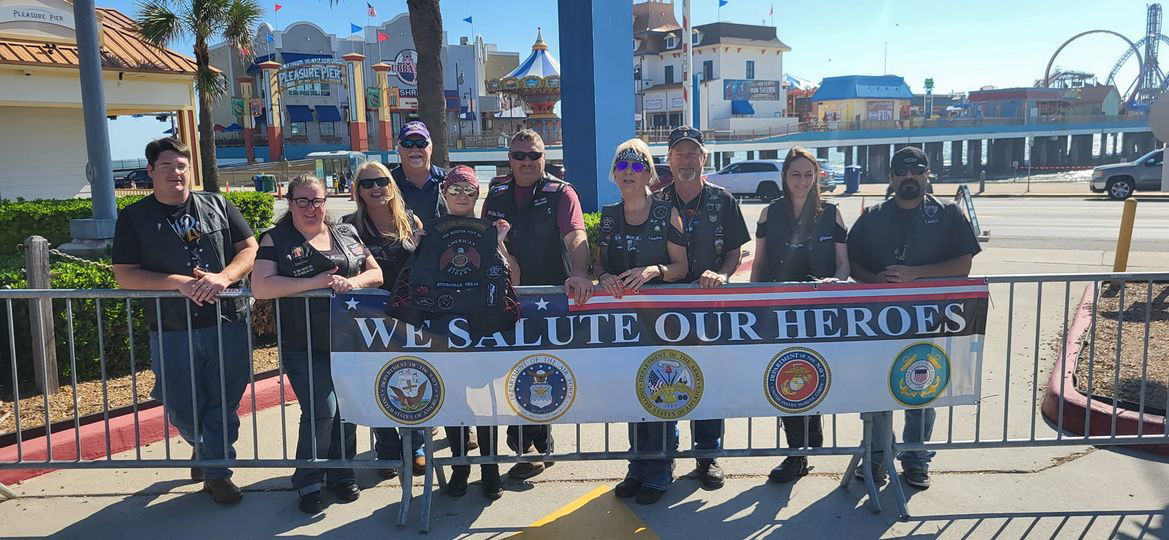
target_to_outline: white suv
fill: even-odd
[[[782,160],[751,160],[732,163],[716,173],[708,176],[707,181],[724,188],[736,196],[756,197],[765,202],[779,197],[782,191],[782,184],[781,180]],[[821,192],[830,192],[834,190],[836,185],[835,179],[827,171],[823,171],[819,180]]]

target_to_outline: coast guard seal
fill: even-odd
[[[653,353],[643,361],[637,373],[635,390],[639,401],[645,410],[656,417],[668,420],[678,419],[691,412],[698,404],[702,396],[704,385],[702,372],[692,357],[680,351],[672,349],[664,349]]]
[[[933,343],[921,342],[908,346],[897,355],[892,364],[889,377],[889,388],[893,398],[902,404],[911,407],[921,407],[933,402],[945,389],[950,381],[950,362],[946,353]]]
[[[374,390],[377,401],[384,414],[389,418],[399,423],[411,425],[423,423],[433,417],[441,407],[445,396],[445,390],[442,380],[433,366],[419,358],[411,356],[401,356],[390,360],[379,372],[375,380]]]
[[[507,401],[517,415],[534,422],[549,422],[558,418],[567,412],[575,400],[575,380],[571,369],[559,358],[545,354],[533,354],[523,358],[509,371],[506,383]]]
[[[780,411],[788,413],[803,413],[816,407],[826,395],[831,385],[831,372],[824,358],[814,350],[802,347],[790,347],[776,354],[765,371],[764,388],[769,401]]]

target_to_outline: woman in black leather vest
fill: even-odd
[[[288,190],[288,213],[263,235],[253,275],[253,291],[257,299],[278,298],[283,364],[300,404],[301,414],[296,459],[339,458],[353,459],[356,452],[356,426],[341,422],[331,377],[329,298],[287,298],[310,290],[331,288],[335,293],[380,286],[383,274],[378,264],[361,241],[355,228],[346,224],[331,224],[326,220],[324,184],[315,176],[305,175],[291,180]],[[304,513],[315,514],[322,510],[321,487],[324,482],[341,502],[356,501],[360,492],[352,469],[322,469],[297,468],[291,479],[300,496],[299,507]]]
[[[402,195],[389,170],[381,162],[370,161],[360,166],[354,180],[354,192],[357,211],[343,217],[342,222],[355,226],[362,241],[368,248],[381,269],[383,280],[381,288],[391,292],[400,272],[413,252],[416,245],[415,233],[422,230],[423,224],[413,213],[406,209]],[[402,439],[397,428],[374,428],[375,451],[379,460],[392,460],[402,458]],[[423,438],[421,430],[416,430],[411,440],[414,474],[423,474],[425,465],[425,458],[422,448]],[[397,476],[397,471],[391,468],[379,469],[379,476],[389,479]]]
[[[837,206],[821,201],[818,184],[820,169],[816,157],[801,147],[793,147],[786,156],[782,169],[782,196],[768,205],[760,215],[756,235],[756,253],[752,267],[751,282],[782,282],[805,281],[830,282],[847,280],[850,272],[846,240],[847,232]],[[789,448],[823,447],[823,433],[820,415],[781,417]],[[769,480],[778,483],[786,483],[808,474],[807,456],[790,456],[769,473]]]
[[[652,197],[648,186],[657,179],[648,147],[639,139],[631,139],[618,146],[613,161],[610,178],[617,184],[623,201],[603,207],[596,256],[599,283],[613,296],[620,297],[626,292],[637,293],[642,285],[674,281],[686,277],[688,262],[681,218],[669,202]],[[616,496],[624,498],[636,496],[638,504],[651,504],[659,500],[672,481],[673,459],[630,459],[626,477],[615,489]],[[667,447],[671,452],[678,449],[677,421],[629,423],[629,434],[632,450],[658,453]]]

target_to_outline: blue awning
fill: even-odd
[[[336,122],[343,121],[340,112],[336,106],[328,105],[319,105],[315,107],[317,114],[318,121],[323,122]]]
[[[732,108],[731,112],[735,115],[754,115],[755,113],[752,105],[747,100],[733,100],[731,104]]]
[[[290,122],[309,122],[313,121],[312,115],[309,106],[305,105],[288,105],[286,106],[288,113]]]

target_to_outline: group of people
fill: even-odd
[[[311,174],[293,178],[287,189],[288,212],[257,241],[236,207],[219,195],[189,191],[191,149],[175,139],[154,140],[145,149],[155,194],[121,210],[115,233],[112,263],[121,288],[177,291],[186,296],[147,304],[148,316],[159,323],[150,336],[155,397],[164,403],[170,421],[202,460],[232,460],[239,427],[237,409],[248,378],[247,299],[220,295],[225,289],[250,287],[256,299],[279,299],[281,359],[301,407],[296,459],[353,458],[356,453],[356,426],[341,421],[330,373],[329,299],[295,297],[309,290],[391,289],[432,223],[448,215],[474,217],[480,186],[473,170],[463,165],[446,170],[431,164],[431,137],[425,124],[409,121],[398,133],[400,165],[392,170],[377,162],[364,163],[353,176],[357,211],[336,221],[327,215],[325,185]],[[657,180],[649,147],[637,138],[622,143],[615,151],[608,177],[618,186],[622,201],[603,207],[593,269],[579,197],[571,184],[546,172],[544,143],[536,132],[524,129],[511,138],[508,154],[511,174],[491,180],[478,217],[493,223],[514,285],[560,286],[577,304],[589,301],[595,289],[616,296],[656,283],[692,283],[709,289],[727,284],[742,262],[743,248],[752,239],[736,197],[701,176],[709,155],[701,131],[681,126],[669,135],[667,160],[675,181],[658,192],[649,189]],[[866,210],[849,231],[836,206],[820,198],[816,157],[797,146],[782,161],[782,196],[765,207],[756,226],[751,282],[844,281],[894,283],[967,274],[979,243],[958,207],[925,194],[930,165],[923,151],[907,146],[891,156],[893,197]],[[292,477],[302,511],[315,515],[324,507],[323,488],[342,504],[360,496],[353,469],[297,468]],[[614,489],[617,496],[648,505],[660,500],[673,480],[673,459],[630,459],[626,478]],[[628,431],[634,450],[658,454],[678,448],[678,422],[631,423]],[[426,467],[420,433],[408,450],[398,429],[374,428],[376,457],[404,461],[419,473]],[[476,449],[486,457],[499,451],[495,427],[448,427],[445,434],[454,456]],[[554,441],[549,424],[507,427],[504,441],[514,453],[554,454]],[[243,497],[227,468],[194,468],[190,473],[218,503],[232,504]],[[782,417],[789,447],[822,447],[823,435],[819,416]],[[891,413],[872,413],[875,435],[873,461],[856,472],[884,479],[880,450],[891,435]],[[906,482],[920,489],[928,488],[930,452],[915,451],[900,454]],[[721,449],[724,420],[691,421],[692,442],[696,450]],[[909,442],[928,440],[933,429],[933,410],[908,410],[903,439]],[[711,490],[723,486],[724,473],[716,458],[699,458],[689,477]],[[790,456],[769,473],[770,481],[789,483],[808,473],[807,457]],[[483,494],[493,500],[503,493],[498,464],[481,465]],[[446,492],[454,497],[466,494],[471,466],[454,466]],[[542,473],[551,461],[513,465],[506,475],[519,481]],[[388,479],[398,472],[388,468],[379,472]]]

